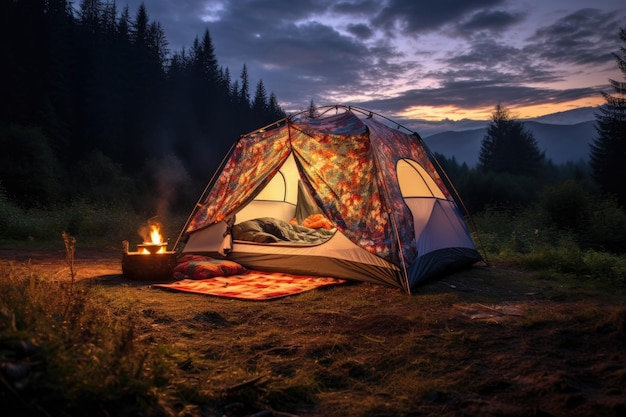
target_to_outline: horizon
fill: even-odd
[[[417,133],[424,138],[432,136],[440,133],[481,129],[491,121],[491,117],[483,119],[465,119],[455,120],[449,119],[431,120],[397,117],[390,117],[376,112],[372,112],[376,115],[389,119],[388,123],[397,125],[409,131]],[[541,115],[536,117],[526,118],[517,118],[515,113],[511,111],[511,118],[523,123],[532,122],[548,125],[574,125],[576,124],[595,121],[595,113],[600,106],[593,106],[580,107]]]

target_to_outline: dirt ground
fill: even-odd
[[[533,278],[530,274],[501,266],[477,266],[429,283],[408,296],[395,289],[367,283],[331,287],[273,301],[247,302],[154,289],[150,283],[125,280],[121,275],[120,250],[79,250],[75,253],[77,277],[106,287],[111,302],[131,302],[143,315],[138,337],[173,346],[184,353],[175,377],[226,391],[246,385],[268,392],[271,386],[284,384],[308,369],[322,369],[315,376],[326,375],[322,388],[301,404],[293,404],[285,396],[282,413],[263,413],[258,405],[239,415],[364,416],[626,416],[626,298],[624,289],[602,290],[578,282],[566,283]],[[24,263],[55,276],[67,278],[68,270],[63,247],[51,250],[16,250],[0,247],[0,261]],[[189,402],[178,415],[212,415]],[[247,355],[245,367],[230,362],[215,367],[216,359],[235,360]],[[266,407],[281,411],[281,398],[274,398]],[[282,329],[267,335],[260,330],[269,325]],[[233,411],[222,409],[222,415],[238,415]],[[415,388],[405,386],[413,377]]]

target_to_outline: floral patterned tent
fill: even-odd
[[[440,262],[453,265],[473,263],[481,259],[472,242],[466,227],[447,188],[430,160],[418,134],[404,133],[370,117],[358,117],[352,109],[341,107],[341,113],[313,119],[292,117],[279,122],[274,127],[259,130],[241,137],[232,149],[218,175],[187,224],[185,234],[193,234],[226,220],[252,201],[276,174],[290,155],[295,159],[300,179],[323,213],[339,231],[360,248],[399,267],[398,285],[407,291],[423,278],[446,269]],[[426,272],[415,266],[422,254],[418,248],[421,236],[416,236],[416,212],[412,206],[423,203],[407,203],[407,198],[441,202],[429,206],[431,213],[417,213],[418,218],[443,210],[443,217],[454,216],[454,233],[459,239],[451,240],[448,248],[436,248],[435,252],[447,249],[446,253],[425,262],[431,265]],[[404,195],[398,176],[398,161],[408,161],[418,167],[422,177],[428,176],[428,183],[432,189],[428,196]],[[429,228],[429,221],[419,223],[420,234]]]

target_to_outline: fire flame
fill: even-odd
[[[161,235],[159,226],[157,225],[151,225],[150,228],[150,241],[144,242],[147,243],[156,244],[160,244],[164,242]]]
[[[160,226],[157,224],[150,224],[149,229],[148,239],[144,240],[144,245],[162,245],[156,253],[166,253],[166,245],[164,245],[163,238],[160,231]],[[150,254],[150,251],[144,247],[145,248],[141,248],[140,253],[145,254]]]

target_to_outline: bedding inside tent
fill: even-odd
[[[330,228],[328,219],[308,227],[310,219],[316,220],[324,215],[303,185],[298,173],[294,159],[291,154],[276,174],[252,201],[235,213],[233,217],[190,235],[184,249],[184,253],[203,253],[216,257],[222,257],[239,263],[250,269],[305,275],[332,276],[338,278],[369,281],[379,283],[395,282],[400,268],[358,247],[334,227]],[[225,242],[230,235],[232,242]],[[229,248],[224,250],[224,244]]]

